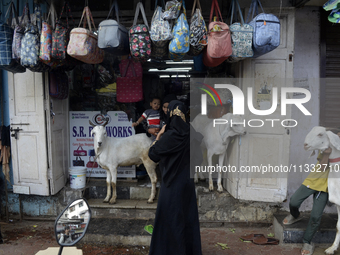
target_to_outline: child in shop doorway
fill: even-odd
[[[137,122],[132,123],[132,127],[135,127],[139,125],[142,121],[146,120],[147,122],[148,128],[147,132],[152,135],[152,140],[156,140],[155,139],[160,129],[160,111],[161,102],[160,98],[156,97],[153,97],[150,103],[151,109],[149,109],[145,110],[141,117],[136,121]]]

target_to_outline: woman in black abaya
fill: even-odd
[[[161,170],[162,178],[162,184],[158,201],[155,221],[149,255],[202,255],[199,223],[194,181],[190,176],[190,141],[190,131],[194,131],[185,119],[185,107],[182,102],[175,100],[170,102],[167,123],[159,133],[154,143],[149,150],[149,156],[153,161],[157,162],[161,161],[163,166]]]

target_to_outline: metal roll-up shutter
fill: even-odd
[[[320,26],[321,35],[320,38],[320,57],[321,61],[320,66],[320,78],[321,76],[320,85],[320,125],[327,127],[340,127],[340,24],[332,23],[328,21],[328,16],[330,12],[327,12],[321,9],[320,18],[321,19]]]

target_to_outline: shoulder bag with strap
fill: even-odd
[[[148,22],[145,15],[144,8],[142,2],[138,2],[136,9],[133,25],[130,29],[129,32],[129,41],[131,54],[133,58],[139,61],[145,61],[150,58],[151,54],[151,38],[150,38]],[[144,24],[137,24],[137,20],[139,15],[139,10],[142,14]]]
[[[228,62],[237,62],[245,58],[253,57],[252,43],[253,31],[253,27],[248,24],[245,24],[244,21],[240,6],[237,0],[232,0],[231,7],[231,15],[230,28],[232,40],[232,55],[228,58]],[[238,11],[242,23],[237,22],[233,23],[234,13],[237,18],[237,13]]]
[[[14,31],[12,47],[12,55],[13,59],[20,61],[21,55],[21,42],[25,32],[25,26],[23,25],[23,21],[26,16],[28,20],[29,18],[30,20],[29,13],[29,6],[28,2],[27,2],[23,10],[23,14],[20,21],[16,23]]]
[[[251,21],[248,23],[254,28],[253,37],[253,44],[254,58],[258,57],[271,51],[277,48],[280,44],[280,21],[275,15],[271,14],[265,14],[260,1],[261,0],[252,0],[251,6],[249,10],[246,23],[247,22],[252,11]],[[261,8],[263,13],[258,14],[258,4]],[[257,15],[254,19],[254,14],[255,12]]]
[[[18,19],[16,13],[15,7],[13,2],[11,2],[7,11],[5,18],[5,20],[8,14],[10,15],[8,21],[10,23],[5,23],[4,21],[0,20],[0,68],[14,73],[22,73],[26,71],[26,69],[20,65],[17,61],[12,58],[12,51],[13,35],[14,31],[12,27],[10,25],[12,21],[12,18],[16,19],[17,24],[18,23]]]
[[[157,59],[163,59],[168,57],[168,45],[172,37],[171,26],[168,20],[163,19],[162,16],[163,11],[161,6],[157,6],[158,2],[158,0],[156,0],[155,5],[155,11],[152,18],[150,32],[151,42],[152,40],[152,46],[151,57]],[[162,6],[164,7],[165,5],[164,0],[162,0]]]
[[[202,51],[207,44],[207,28],[205,23],[204,18],[201,13],[203,13],[202,12],[199,0],[195,0],[192,9],[190,28],[190,38],[189,36],[190,48],[188,54],[188,55],[193,56],[198,56]],[[195,9],[197,3],[197,7],[195,11]]]
[[[40,48],[40,44],[41,22],[41,9],[39,4],[36,4],[35,6],[36,24],[33,24],[30,19],[26,28],[24,37],[22,38],[21,45],[21,64],[33,72],[42,72],[49,71],[50,67],[41,62],[39,58]],[[29,9],[28,12],[29,14]]]
[[[211,67],[214,67],[219,65],[227,59],[232,53],[231,35],[230,33],[229,26],[225,23],[223,21],[222,17],[217,0],[213,0],[212,3],[210,15],[210,19],[208,37],[208,44],[204,52],[203,59],[204,65]],[[212,22],[213,14],[215,8],[215,13],[217,21]]]
[[[107,19],[99,23],[98,40],[98,47],[106,51],[115,55],[127,55],[130,53],[129,44],[129,40],[128,31],[125,26],[121,25],[119,21],[119,9],[118,5],[117,0],[115,0],[112,6],[108,15]],[[114,17],[113,8],[115,11],[116,20],[113,19],[109,19],[111,12]]]
[[[173,37],[169,45],[169,58],[175,61],[181,61],[189,50],[190,45],[189,44],[189,26],[187,21],[186,14],[185,1],[183,0],[182,3],[183,11],[178,18],[173,29],[172,34]]]
[[[105,54],[103,50],[98,47],[98,36],[93,32],[97,30],[94,23],[91,12],[88,6],[85,6],[78,28],[71,29],[69,43],[67,47],[67,53],[72,57],[84,62],[88,64],[97,64],[101,63],[104,59]],[[83,28],[80,27],[80,25],[84,18]],[[86,20],[89,27],[89,29],[86,29]],[[94,30],[92,30],[91,21],[93,26]]]
[[[47,65],[52,66],[50,67],[55,68],[61,65],[61,61],[56,60],[52,58],[52,32],[54,29],[57,16],[57,14],[52,1],[50,7],[49,12],[46,20],[42,22],[42,28],[40,40],[40,50],[39,57],[41,61]]]

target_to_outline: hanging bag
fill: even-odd
[[[168,56],[168,45],[172,37],[171,32],[171,26],[168,20],[163,19],[162,16],[163,11],[161,6],[157,6],[158,2],[158,0],[156,0],[155,5],[155,11],[152,18],[150,31],[150,35],[152,43],[152,47],[151,56],[152,58],[161,59],[162,59]],[[162,0],[162,4],[164,8],[164,5],[165,7],[164,0]]]
[[[98,38],[96,34],[92,30],[91,21],[95,32],[97,30],[94,23],[91,12],[88,6],[86,6],[83,11],[83,12],[78,28],[73,28],[70,33],[70,38],[69,43],[67,47],[67,53],[72,57],[84,62],[88,64],[97,64],[101,63],[104,59],[104,51],[98,47]],[[80,27],[80,25],[84,18],[83,28]],[[89,29],[86,29],[86,20],[89,27]],[[83,17],[86,15],[86,18]]]
[[[136,9],[133,25],[130,29],[129,32],[129,41],[131,54],[133,58],[139,61],[143,61],[143,62],[150,58],[151,54],[151,41],[149,32],[149,28],[144,9],[142,2],[138,2]],[[139,10],[142,14],[144,24],[137,24],[137,20],[139,15]]]
[[[186,16],[186,11],[185,4],[184,0],[183,0],[182,4],[183,10],[176,22],[172,32],[173,37],[169,44],[169,58],[175,61],[181,61],[189,50],[189,27]]]
[[[5,18],[5,20],[8,14],[10,15],[8,21],[10,23],[6,23],[1,20],[0,21],[0,68],[14,73],[22,73],[26,71],[26,69],[20,65],[17,61],[12,58],[12,47],[14,30],[13,29],[10,25],[13,17],[16,21],[18,24],[18,19],[16,13],[15,7],[13,2],[11,2],[7,11]]]
[[[223,22],[221,13],[218,4],[217,0],[213,0],[212,3],[210,15],[210,19],[208,37],[208,44],[204,52],[203,59],[204,65],[210,67],[214,67],[219,65],[227,59],[232,53],[231,36],[229,26]],[[217,21],[212,22],[212,20],[214,9]]]
[[[135,62],[130,59],[125,59],[119,64],[119,68],[121,73],[121,77],[117,77],[117,87],[116,91],[117,95],[117,102],[126,103],[138,102],[143,100],[142,72],[142,66],[140,62]]]
[[[21,55],[21,42],[25,32],[25,27],[23,24],[25,17],[30,20],[29,13],[29,6],[28,2],[27,2],[23,10],[23,14],[21,17],[21,18],[20,22],[17,21],[15,26],[13,38],[12,49],[12,58],[17,60],[20,61]]]
[[[52,98],[58,99],[62,100],[68,98],[69,90],[68,78],[67,74],[63,71],[58,70],[54,70],[49,73],[49,93]],[[80,155],[80,152],[79,155],[73,155],[76,156],[87,156],[85,155]]]
[[[252,0],[250,9],[249,10],[246,23],[248,23],[250,15],[252,11],[251,21],[249,23],[254,29],[253,36],[253,49],[254,53],[253,57],[255,58],[265,54],[277,48],[280,44],[280,21],[275,15],[271,14],[265,14],[260,1],[261,0]],[[258,14],[258,4],[261,8],[263,13]],[[254,19],[254,14],[255,12],[257,15]]]
[[[34,12],[36,16],[35,24],[32,23],[30,18],[25,30],[25,34],[21,42],[21,58],[20,60],[22,65],[27,68],[33,72],[42,72],[49,71],[50,67],[41,62],[39,58],[40,48],[40,35],[42,26],[41,19],[41,9],[39,4],[36,4]],[[28,12],[29,14],[29,9]]]
[[[232,54],[228,61],[229,62],[237,62],[245,58],[252,57],[253,55],[252,45],[253,31],[253,27],[248,24],[245,24],[244,21],[240,6],[237,0],[232,0],[231,7],[231,16],[230,27],[232,42]],[[232,24],[234,15],[237,16],[237,10],[241,19],[241,23],[237,22],[233,23]],[[235,8],[237,4],[237,9]]]
[[[188,54],[188,55],[193,56],[198,56],[202,51],[207,44],[207,28],[204,19],[202,15],[202,11],[199,0],[195,0],[192,9],[191,19],[190,26],[190,38],[189,36],[190,48]],[[196,3],[198,8],[197,7],[195,11]]]
[[[122,55],[128,55],[130,52],[128,31],[125,26],[119,23],[119,9],[118,5],[117,0],[115,0],[112,6],[108,15],[107,19],[99,23],[98,40],[98,47],[104,50],[117,56]],[[113,16],[113,9],[115,10],[116,20],[112,19],[109,19],[111,12]]]
[[[172,1],[167,1],[165,8],[165,10],[163,14],[162,13],[162,18],[167,20],[176,19],[177,19],[180,13],[181,8],[182,4],[180,1],[174,0],[170,0]]]
[[[53,31],[55,27],[55,23],[57,15],[53,3],[51,3],[49,12],[46,20],[42,22],[42,30],[40,40],[40,50],[39,57],[41,61],[45,64],[50,66],[53,68],[55,68],[61,65],[61,61],[58,61],[52,58],[52,31]]]

